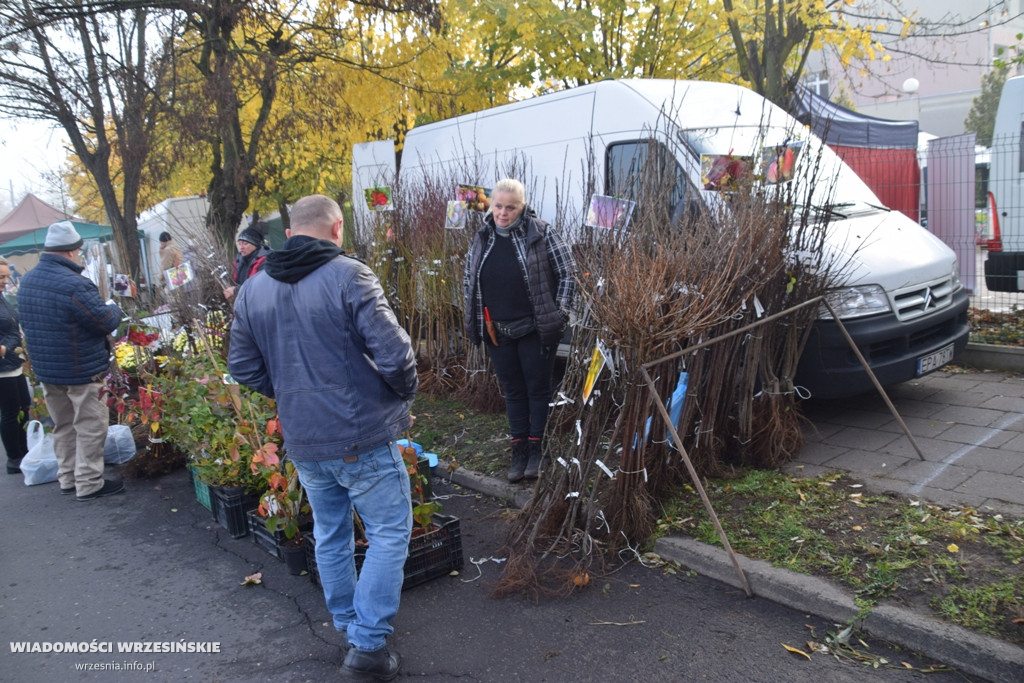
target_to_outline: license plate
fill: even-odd
[[[926,356],[919,358],[917,362],[917,376],[921,376],[935,370],[952,361],[954,356],[954,345],[950,344]]]

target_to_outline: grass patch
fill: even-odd
[[[1024,523],[966,508],[946,508],[888,495],[867,495],[860,484],[840,473],[813,478],[797,478],[770,471],[751,471],[733,480],[712,480],[707,483],[708,494],[735,551],[792,570],[840,582],[854,591],[860,605],[871,605],[884,598],[929,611],[951,622],[1024,646]],[[684,533],[706,543],[721,545],[696,493],[687,488],[670,501],[657,525],[658,534]]]
[[[412,440],[422,446],[426,452],[437,453],[440,459],[453,461],[460,467],[503,479],[510,463],[511,454],[509,446],[508,422],[504,412],[488,414],[473,412],[460,402],[419,393],[414,402],[412,413],[417,418],[411,430]]]

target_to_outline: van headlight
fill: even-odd
[[[882,287],[878,285],[864,285],[831,290],[825,295],[826,299],[835,311],[839,318],[844,320],[883,313],[891,310],[888,299]],[[828,320],[832,319],[832,315],[823,304],[819,309],[819,318]]]
[[[951,276],[951,291],[955,293],[964,287],[959,273],[958,261],[954,260]]]

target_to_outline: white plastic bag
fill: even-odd
[[[39,421],[33,420],[27,424],[27,442],[29,449],[21,462],[21,469],[24,476],[24,483],[29,486],[51,482],[57,479],[58,465],[52,442],[52,434],[44,433],[43,426]]]
[[[113,425],[108,427],[107,435],[104,448],[104,461],[109,464],[120,465],[135,457],[136,451],[134,438],[129,427],[124,425]]]

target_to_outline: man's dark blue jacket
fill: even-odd
[[[289,457],[297,462],[334,459],[372,449],[393,440],[410,427],[409,408],[418,386],[415,355],[411,343],[386,300],[378,279],[365,264],[343,255],[336,245],[304,235],[295,235],[267,257],[266,269],[247,280],[236,295],[227,368],[235,380],[275,399]]]
[[[24,275],[18,293],[19,314],[32,367],[37,380],[43,383],[62,385],[80,385],[99,380],[110,368],[107,335],[116,330],[123,314],[117,305],[104,303],[95,284],[81,274],[83,267],[55,253],[43,252],[37,265]]]

